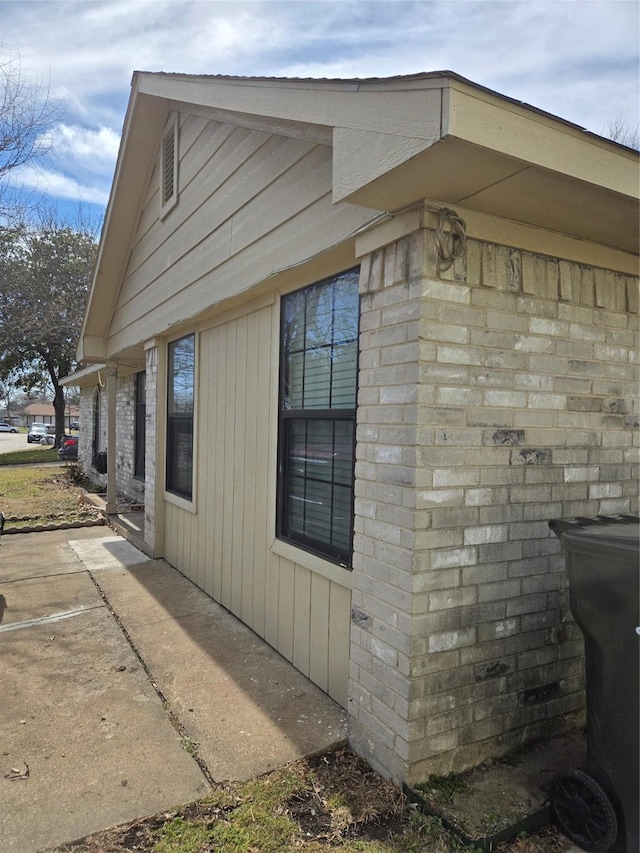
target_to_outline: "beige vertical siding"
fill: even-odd
[[[167,503],[165,557],[197,584],[259,634],[308,677],[340,703],[346,706],[348,670],[351,593],[346,587],[270,551],[274,537],[271,492],[275,487],[272,471],[275,451],[273,381],[274,358],[273,305],[203,331],[199,337],[199,361],[197,427],[197,481],[196,514]]]
[[[198,367],[195,513],[166,501],[163,551],[170,562],[264,638],[335,699],[346,706],[349,656],[350,576],[343,583],[273,553],[276,437],[273,372],[278,362],[273,305],[254,308],[198,333]],[[270,277],[274,271],[321,254],[371,218],[371,211],[349,205],[333,206],[331,198],[331,149],[321,144],[230,126],[191,115],[180,115],[178,203],[162,221],[158,194],[158,161],[150,177],[109,332],[109,349],[113,352],[163,334],[181,320],[193,318]]]

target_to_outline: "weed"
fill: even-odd
[[[426,782],[416,784],[415,788],[440,804],[445,805],[451,805],[455,799],[456,795],[465,793],[469,791],[469,785],[466,777],[462,774],[457,774],[454,773],[444,776],[431,775]]]
[[[61,477],[69,486],[79,486],[84,487],[90,482],[87,477],[82,464],[77,462],[67,462],[64,467]]]
[[[192,756],[196,756],[197,752],[198,743],[187,735],[183,735],[180,737],[180,741],[182,748]]]

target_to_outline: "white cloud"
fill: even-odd
[[[47,142],[54,151],[56,156],[66,162],[75,161],[79,164],[92,166],[94,171],[103,171],[104,167],[111,169],[117,156],[120,139],[120,135],[112,129],[105,127],[94,129],[60,123],[53,128],[47,135]]]
[[[504,94],[599,132],[612,116],[625,116],[632,127],[638,122],[639,82],[640,5],[624,0],[377,0],[266,0],[223,2],[212,0],[17,0],[0,3],[0,24],[4,49],[19,49],[26,81],[50,81],[51,95],[65,98],[66,114],[53,133],[56,151],[52,172],[73,176],[79,186],[93,186],[100,196],[105,175],[112,173],[133,70],[250,76],[373,77],[449,69]]]
[[[101,187],[95,184],[84,185],[72,176],[67,175],[44,168],[30,166],[14,170],[11,175],[13,187],[17,189],[22,189],[55,199],[59,199],[97,204],[105,206],[109,196],[109,185]]]

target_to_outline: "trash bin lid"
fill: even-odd
[[[621,517],[599,517],[591,519],[584,518],[567,521],[563,520],[555,520],[548,522],[551,528],[561,540],[564,548],[568,549],[592,552],[597,551],[633,553],[638,554],[640,547],[640,518],[629,516]]]

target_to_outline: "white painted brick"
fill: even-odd
[[[565,467],[563,472],[564,482],[570,483],[573,482],[590,482],[599,479],[599,472],[600,470],[598,466],[581,466],[579,467]]]
[[[505,525],[496,525],[492,526],[487,526],[471,528],[464,531],[464,541],[465,545],[476,545],[501,542],[507,541],[508,537],[508,527]]]
[[[435,489],[416,492],[416,509],[436,506],[461,506],[464,501],[464,497],[465,493],[463,489]]]
[[[467,548],[447,550],[441,550],[432,554],[431,559],[432,569],[438,569],[475,565],[478,560],[477,550],[468,546]]]
[[[433,485],[437,487],[466,486],[478,485],[480,477],[480,470],[468,469],[460,469],[454,468],[452,469],[438,469],[433,471]]]
[[[531,333],[551,337],[568,337],[568,324],[564,322],[552,320],[546,318],[532,317],[530,324],[530,329]]]
[[[461,284],[451,284],[440,281],[431,280],[424,283],[423,293],[426,298],[436,300],[466,304],[470,302],[471,296],[471,291],[469,287]]]
[[[537,409],[565,410],[567,405],[567,399],[566,395],[548,394],[540,394],[530,393],[528,397],[528,404],[530,408]]]
[[[478,348],[459,347],[449,346],[451,347],[439,346],[437,349],[437,361],[444,364],[476,365],[482,362],[483,354],[482,350]]]
[[[618,498],[622,496],[622,484],[618,483],[602,483],[600,484],[594,484],[589,486],[589,499]]]
[[[484,398],[486,405],[498,407],[507,407],[517,409],[522,409],[526,407],[527,396],[524,392],[506,391],[488,389],[484,391]]]
[[[447,632],[432,635],[429,639],[429,653],[434,653],[452,650],[475,643],[476,637],[476,628],[468,628],[463,630]]]

